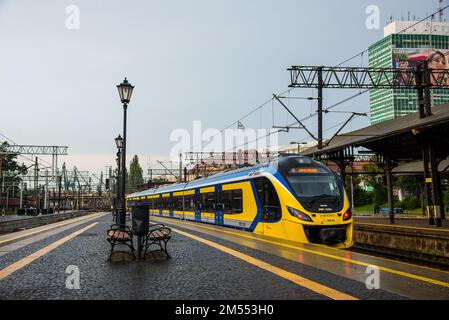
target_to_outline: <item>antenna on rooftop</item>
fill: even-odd
[[[444,14],[443,10],[444,4],[444,0],[439,0],[439,22],[443,22]]]

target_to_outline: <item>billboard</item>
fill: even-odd
[[[441,49],[422,49],[416,48],[412,49],[408,48],[395,48],[393,51],[393,68],[404,71],[401,77],[398,77],[397,82],[406,85],[411,75],[410,72],[411,68],[415,69],[420,61],[427,61],[429,69],[449,70],[449,50]],[[431,79],[432,85],[449,85],[448,72],[436,71],[432,73]]]

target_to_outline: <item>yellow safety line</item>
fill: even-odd
[[[272,273],[280,277],[288,280],[321,295],[323,295],[334,300],[359,300],[352,296],[333,289],[315,282],[302,277],[296,274],[287,271],[247,255],[205,239],[196,236],[176,229],[172,229],[173,231],[219,250],[242,260],[257,267]]]
[[[381,224],[369,223],[355,222],[355,225],[361,225],[378,226],[394,228],[394,227],[418,230],[432,231],[443,232],[449,232],[449,230],[445,229],[439,229],[427,228],[417,227],[407,226],[395,225]]]
[[[67,225],[76,223],[90,218],[94,218],[107,214],[105,213],[101,213],[97,214],[85,216],[84,216],[72,219],[68,219],[70,220],[62,223],[57,222],[56,221],[57,225],[53,225],[53,224],[47,228],[45,228],[18,236],[16,237],[10,238],[0,241],[0,247],[10,243],[21,239],[28,238],[34,235],[40,234],[51,230],[66,226]]]
[[[13,272],[17,271],[41,257],[53,250],[84,232],[98,224],[98,222],[95,222],[53,243],[43,248],[16,262],[1,270],[0,271],[0,281],[12,274]]]
[[[373,265],[371,264],[355,260],[332,255],[316,251],[295,246],[272,241],[264,239],[257,238],[236,233],[224,230],[220,230],[220,232],[226,233],[238,236],[245,238],[264,242],[293,249],[317,255],[323,256],[329,258],[360,265],[367,267]],[[376,266],[380,270],[397,275],[414,279],[449,288],[449,283],[417,275],[411,274],[406,272],[400,271],[385,267],[380,266]],[[200,227],[216,231],[218,230],[208,227],[202,225],[203,226]],[[196,224],[185,222],[188,224],[199,226]]]

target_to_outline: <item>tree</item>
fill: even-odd
[[[130,193],[137,191],[138,184],[139,185],[140,185],[144,183],[143,175],[143,171],[139,163],[139,160],[137,155],[135,155],[130,164],[129,177],[128,175],[127,191]]]
[[[361,180],[364,180],[366,184],[374,188],[373,195],[373,201],[375,206],[381,206],[387,202],[387,197],[386,178],[384,174],[382,169],[378,167],[374,158],[372,162],[363,166],[364,171],[371,172],[379,172],[379,175],[363,175]]]
[[[5,190],[2,190],[5,194],[7,189],[14,185],[14,188],[10,188],[10,196],[13,197],[18,192],[21,180],[19,176],[27,173],[27,169],[25,165],[19,165],[16,160],[17,155],[10,155],[12,154],[2,155],[0,153],[0,185],[5,185],[6,186]],[[0,144],[0,151],[5,151],[7,146],[9,146],[8,142],[4,142]]]

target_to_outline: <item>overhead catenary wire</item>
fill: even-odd
[[[274,126],[274,102],[273,98],[250,112],[242,118],[234,122],[228,126],[224,129],[220,131],[220,133],[246,118],[256,111],[261,109],[267,104],[271,101],[272,103],[272,112],[273,128]],[[371,90],[367,89],[342,100],[324,109],[323,111],[326,112],[334,108],[366,93]],[[435,15],[435,14],[440,13],[449,7],[449,5],[444,7],[433,13],[406,28],[397,33],[399,34],[403,33]],[[366,49],[347,59],[343,61],[336,65],[336,67],[340,66],[360,56],[361,58],[361,63],[363,66],[364,60],[364,54],[370,50]],[[291,89],[283,93],[279,94],[278,96],[286,99],[309,100],[312,102],[315,98],[311,97],[284,97],[282,96],[288,92],[290,95]],[[261,137],[257,137],[254,141],[248,142],[243,145],[245,145],[259,140],[281,132],[285,132],[286,130],[280,129]],[[307,117],[300,120],[305,121],[318,115],[315,113],[311,114]],[[335,128],[344,123],[344,121],[340,124],[329,128],[323,131],[326,132]],[[229,150],[234,150],[242,146],[237,146],[230,149]],[[297,120],[296,122],[290,125],[291,126],[298,124]],[[370,119],[372,117],[365,115]],[[203,142],[201,145],[205,144]]]

